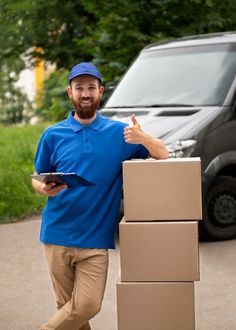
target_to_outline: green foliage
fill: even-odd
[[[96,43],[94,50],[95,60],[99,65],[107,80],[109,81],[121,76],[126,68],[137,54],[139,50],[149,43],[159,41],[165,39],[195,34],[232,30],[236,28],[236,2],[229,0],[223,2],[219,0],[134,0],[127,1],[125,0],[112,1],[98,0],[86,1],[86,9],[90,12],[94,12],[98,21],[96,30],[94,31]]]
[[[35,1],[29,0],[0,0],[1,12],[0,16],[2,28],[0,39],[4,40],[7,44],[2,55],[5,58],[14,55],[16,57],[27,51],[28,56],[33,60],[38,51],[34,47],[43,47],[43,53],[37,54],[50,61],[57,64],[59,68],[69,66],[73,63],[75,58],[80,59],[86,58],[91,60],[91,56],[86,56],[87,52],[87,45],[81,43],[79,51],[77,47],[79,40],[90,34],[94,27],[93,25],[94,15],[85,11],[84,7],[81,1],[66,1],[62,2],[59,0],[48,1],[42,0]]]
[[[43,0],[0,0],[0,64],[1,72],[5,67],[10,71],[19,72],[23,64],[22,54],[28,58],[29,65],[35,65],[35,57],[37,56],[56,64],[57,68],[62,76],[55,83],[56,76],[47,81],[44,88],[42,107],[39,112],[45,117],[55,120],[63,118],[68,110],[68,102],[64,90],[67,84],[64,85],[64,73],[80,61],[91,61],[98,66],[102,73],[106,84],[114,84],[118,81],[141,48],[149,43],[159,41],[163,39],[197,34],[231,30],[236,30],[236,1],[228,0],[131,0],[69,0],[62,2],[58,0],[47,1]],[[15,95],[20,101],[20,107],[16,101],[8,110],[0,110],[6,113],[12,111],[17,113],[16,109],[21,109],[24,101],[15,91]],[[12,116],[15,121],[20,119],[20,114]],[[0,89],[4,90],[3,85],[0,80]],[[45,101],[48,96],[49,104]],[[7,81],[12,85],[13,81]]]
[[[45,202],[45,197],[34,193],[31,184],[30,174],[32,174],[34,170],[33,161],[37,143],[45,125],[41,126],[24,126],[20,127],[14,126],[1,126],[0,143],[0,152],[1,156],[0,161],[0,184],[1,188],[0,193],[0,222],[4,222],[13,220],[17,217],[22,217],[39,212],[42,208]]]
[[[62,68],[67,69],[82,60],[89,61],[93,60],[101,69],[106,81],[111,81],[120,77],[139,50],[149,42],[186,35],[231,30],[235,29],[236,15],[236,2],[231,0],[129,0],[112,0],[108,1],[102,0],[77,0],[62,2],[58,0],[49,1],[41,0],[36,1],[28,0],[0,0],[1,9],[0,18],[1,33],[0,38],[1,55],[2,59],[17,58],[23,53],[27,52],[33,60],[36,51],[35,47],[41,47],[43,50],[42,54],[37,54],[56,64],[58,69]]]
[[[71,104],[68,96],[66,90],[68,83],[68,71],[64,70],[57,70],[50,75],[45,81],[44,86],[41,97],[41,105],[37,111],[37,115],[41,117],[46,120],[53,121],[59,121],[67,117],[70,107],[71,109]]]

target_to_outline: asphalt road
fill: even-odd
[[[41,325],[54,313],[55,309],[54,297],[47,269],[46,261],[44,260],[42,247],[38,240],[38,233],[41,220],[37,217],[26,221],[13,224],[0,225],[0,241],[1,245],[0,256],[0,330],[39,330]],[[196,325],[196,330],[236,330],[236,240],[222,242],[206,243],[200,243],[200,265],[201,281],[195,283]],[[110,263],[108,281],[102,311],[91,322],[92,330],[117,330],[116,311],[116,282],[119,275],[119,249],[110,251]]]

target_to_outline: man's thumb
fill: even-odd
[[[136,125],[140,126],[139,125],[135,117],[135,115],[134,113],[131,117],[132,122],[134,126]]]

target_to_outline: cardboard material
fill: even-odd
[[[190,282],[166,282],[133,283],[117,282],[117,306],[118,330],[195,330],[194,294],[194,283]]]
[[[195,281],[199,280],[199,255],[198,232],[198,221],[150,222],[125,222],[122,220],[119,225],[120,256],[121,272],[121,281]]]
[[[124,211],[125,221],[152,221],[175,220],[198,220],[202,219],[201,175],[201,167],[200,158],[186,158],[159,160],[138,160],[124,161],[123,166],[124,194]]]

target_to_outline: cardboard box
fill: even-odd
[[[139,282],[133,283],[117,282],[117,308],[118,330],[195,330],[194,290],[194,283],[190,282],[183,283],[183,282],[156,282],[143,283]]]
[[[198,221],[180,222],[181,221],[154,222],[126,222],[122,221],[119,225],[119,230],[121,277],[121,281],[195,281],[199,280],[199,254],[198,231]]]
[[[200,158],[186,158],[159,160],[138,160],[124,161],[123,166],[124,196],[124,211],[125,221],[137,221],[190,220],[198,220],[202,219],[201,175],[201,167]]]

